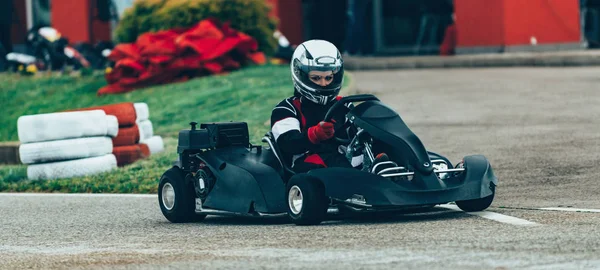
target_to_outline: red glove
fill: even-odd
[[[334,127],[333,123],[329,122],[320,122],[320,123],[316,125],[309,128],[308,131],[308,137],[311,143],[316,144],[317,144],[321,141],[323,141],[332,138],[334,134]]]

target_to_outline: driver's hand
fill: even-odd
[[[316,125],[309,128],[308,131],[308,137],[311,142],[311,143],[316,144],[320,143],[322,141],[332,138],[334,135],[334,127],[333,123],[329,122],[326,122],[322,121]]]

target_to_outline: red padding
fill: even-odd
[[[112,139],[113,143],[113,147],[116,146],[120,146],[133,145],[138,143],[140,139],[140,133],[137,124],[134,125],[129,127],[120,127],[117,136]]]
[[[142,156],[147,157],[149,157],[151,154],[151,152],[148,145],[146,144],[138,144],[138,146],[139,146],[142,153]]]
[[[113,115],[117,117],[118,121],[120,127],[133,126],[136,122],[136,117],[137,119],[135,108],[133,102],[125,102],[121,103],[99,106],[76,109],[71,111],[81,111],[98,110],[102,110],[108,115]],[[120,136],[120,130],[118,134]]]
[[[117,166],[124,166],[135,162],[140,159],[147,158],[150,154],[148,147],[146,145],[145,147],[139,144],[135,144],[137,145],[133,145],[113,147],[113,153],[117,160]]]

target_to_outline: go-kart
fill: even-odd
[[[336,124],[336,139],[348,158],[362,154],[364,158],[361,168],[322,168],[296,174],[290,169],[290,161],[279,149],[272,135],[268,132],[263,139],[265,146],[250,144],[247,124],[243,122],[209,123],[203,124],[197,129],[197,123],[191,122],[191,129],[179,131],[178,151],[179,161],[162,175],[158,189],[158,200],[162,213],[171,222],[200,221],[208,215],[226,215],[259,217],[287,215],[296,225],[315,225],[334,215],[346,215],[375,212],[395,212],[453,202],[463,211],[480,211],[489,207],[493,201],[497,179],[487,159],[480,155],[466,156],[455,166],[446,158],[436,153],[427,151],[419,139],[402,120],[399,115],[372,95],[355,95],[342,98],[329,110],[324,119],[329,120],[335,115],[345,115],[350,125]],[[376,163],[374,153],[385,150],[390,160]],[[361,102],[344,114],[334,112],[351,102]],[[353,128],[352,136],[345,138],[338,135]],[[345,123],[339,119],[334,123]]]
[[[32,28],[28,31],[26,42],[28,49],[36,59],[40,59],[41,63],[40,70],[59,70],[66,64],[69,58],[65,53],[65,50],[68,46],[68,40],[62,36],[60,32],[54,28],[47,26],[40,25]]]

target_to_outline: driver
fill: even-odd
[[[292,168],[296,173],[305,172],[313,169],[327,167],[356,167],[362,163],[362,155],[353,158],[351,163],[339,148],[339,143],[334,139],[334,135],[343,138],[349,137],[345,128],[337,131],[344,134],[335,134],[334,125],[338,121],[346,121],[345,115],[352,106],[348,105],[345,109],[334,112],[333,119],[324,119],[326,112],[342,97],[338,96],[342,86],[344,72],[342,59],[338,50],[332,43],[322,40],[310,40],[298,45],[292,57],[290,66],[295,90],[294,95],[281,101],[273,110],[271,116],[271,131],[287,163],[292,162]],[[375,163],[390,159],[383,153],[377,156]]]

